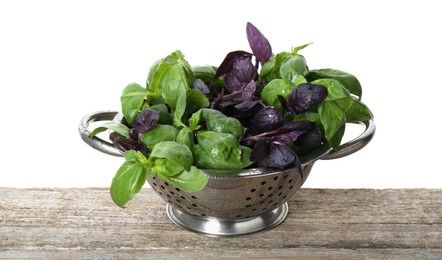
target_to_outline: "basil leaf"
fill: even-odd
[[[238,139],[242,137],[246,130],[242,125],[240,121],[234,118],[226,116],[221,112],[217,110],[205,108],[202,108],[191,116],[189,120],[189,124],[191,129],[196,130],[200,128],[200,124],[204,122],[208,130],[220,133],[228,133],[234,136]]]
[[[359,101],[361,99],[362,95],[362,88],[360,83],[357,78],[353,75],[343,71],[332,69],[319,69],[315,70],[310,70],[305,77],[310,81],[316,80],[319,79],[329,78],[337,80],[347,89],[353,94],[359,97]]]
[[[200,92],[194,89],[188,89],[186,93],[186,105],[185,110],[184,117],[186,117],[192,114],[202,108],[209,107],[210,103],[206,96]]]
[[[315,112],[306,112],[304,113],[295,115],[293,118],[294,121],[298,121],[307,120],[313,122],[317,125],[322,125],[319,114]]]
[[[214,66],[207,65],[205,66],[196,66],[192,67],[193,72],[194,76],[196,79],[200,79],[204,82],[213,84],[216,88],[222,88],[224,85],[223,80],[224,79],[220,78],[215,79],[215,75],[218,68]]]
[[[334,101],[330,101],[324,102],[318,107],[318,112],[320,117],[321,123],[324,128],[324,132],[325,137],[330,144],[333,149],[339,150],[339,144],[336,139],[332,143],[331,140],[335,135],[346,122],[345,111]]]
[[[129,128],[125,125],[121,123],[112,121],[107,121],[109,122],[103,122],[89,134],[89,137],[93,137],[97,135],[99,133],[107,130],[108,129],[109,129],[116,132],[121,135],[127,138],[131,138],[129,136]]]
[[[288,81],[281,79],[275,79],[271,81],[264,87],[264,88],[260,96],[263,101],[269,106],[272,106],[276,108],[280,108],[282,107],[280,102],[278,96],[283,96],[286,100],[288,97],[292,92],[295,87],[294,85],[289,83]]]
[[[249,158],[251,152],[250,148],[241,146],[240,145],[236,137],[230,134],[224,133],[219,133],[211,131],[198,131],[197,136],[198,144],[194,146],[195,165],[200,168],[205,169],[230,170],[241,169],[252,164]]]
[[[290,94],[286,103],[285,108],[290,115],[294,113],[299,114],[304,113],[316,107],[323,102],[328,95],[327,88],[321,85],[314,84],[310,83],[302,83],[294,89],[292,93]]]
[[[172,110],[175,125],[179,126],[183,125],[181,120],[186,108],[186,92],[190,87],[190,83],[194,81],[194,76],[191,67],[184,58],[184,56],[180,51],[176,51],[165,58],[161,60],[152,74],[150,88],[154,91],[159,90],[164,101]]]
[[[176,142],[182,144],[186,145],[192,151],[193,151],[194,141],[194,132],[191,128],[187,127],[184,127],[179,131],[177,136],[176,138]]]
[[[111,198],[118,206],[122,207],[136,195],[140,191],[144,184],[146,180],[148,169],[147,164],[147,159],[139,152],[128,150],[124,154],[126,160],[121,167],[120,167],[112,181],[110,189]]]
[[[127,122],[131,125],[136,116],[140,112],[144,102],[145,98],[148,94],[146,90],[137,83],[132,83],[125,87],[122,94],[120,98],[122,109],[123,115]]]
[[[182,166],[185,170],[189,170],[193,163],[193,157],[192,153],[189,148],[185,145],[172,141],[163,141],[156,144],[153,148],[149,159],[154,160],[157,158],[163,158]]]
[[[329,145],[335,150],[339,150],[340,148],[341,141],[345,131],[346,124],[342,124],[341,127],[339,127],[335,133],[328,141]]]
[[[146,82],[147,86],[147,90],[153,93],[160,93],[159,89],[158,88],[158,84],[154,84],[154,78],[157,74],[159,69],[162,64],[164,59],[159,59],[153,64],[149,70],[148,75]]]
[[[308,67],[307,67],[305,58],[301,55],[289,55],[282,63],[280,69],[280,74],[282,79],[287,79],[285,80],[293,81],[293,79],[296,79],[297,75],[305,76],[304,75],[308,72]]]
[[[163,125],[159,124],[155,127],[151,129],[140,136],[140,141],[145,144],[147,148],[151,149],[158,143],[164,141],[175,141],[178,133],[178,130],[174,127],[170,125]]]
[[[309,44],[300,45],[302,46],[293,47],[291,51],[293,55],[297,55],[298,51],[302,50],[303,49],[312,44],[313,43],[307,43]]]
[[[153,176],[158,175],[162,177],[168,177],[173,176],[178,174],[184,170],[184,167],[177,163],[164,158],[156,158],[150,157],[150,164],[151,168],[150,171]]]
[[[178,96],[176,100],[176,104],[175,111],[173,111],[173,125],[177,127],[182,127],[186,125],[182,122],[182,118],[184,114],[186,109],[187,99],[187,90],[184,94],[180,94],[180,96]]]
[[[286,58],[292,54],[288,52],[282,52],[280,53],[279,53],[274,57],[267,61],[263,66],[260,72],[259,79],[265,81],[265,82],[269,82],[274,79],[280,78],[280,71],[281,65]]]
[[[373,114],[367,106],[361,102],[357,100],[355,100],[352,104],[352,106],[347,110],[346,114],[347,122],[361,122],[369,120],[373,118]]]
[[[258,61],[262,64],[264,64],[272,55],[272,49],[270,44],[268,40],[254,25],[249,22],[248,21],[246,28],[246,33],[250,48],[251,48],[253,53]]]
[[[334,79],[320,79],[313,81],[310,83],[321,85],[327,88],[328,92],[328,94],[325,100],[325,101],[329,101],[343,98],[348,97],[350,96],[350,92],[338,81]]]
[[[166,105],[164,104],[158,104],[156,105],[155,105],[147,107],[147,109],[153,110],[159,112],[160,114],[158,121],[158,124],[165,124],[172,125],[173,123],[173,118],[172,114],[170,114]]]
[[[280,75],[275,75],[276,72],[274,68],[275,68],[276,60],[276,56],[267,61],[265,64],[263,64],[261,69],[259,73],[259,78],[260,80],[264,80],[265,79],[269,81],[269,80],[277,78]]]
[[[195,192],[200,190],[204,188],[208,181],[208,176],[203,172],[193,165],[189,171],[183,170],[179,174],[172,176],[164,176],[159,173],[159,177],[171,184],[175,187],[180,189],[186,192]]]
[[[148,109],[143,109],[136,117],[132,125],[133,129],[140,135],[146,132],[157,125],[159,119],[160,113],[157,111],[152,110]]]

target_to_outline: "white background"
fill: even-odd
[[[78,136],[77,125],[84,114],[98,110],[120,110],[119,99],[122,89],[130,82],[144,83],[151,64],[179,48],[192,65],[219,64],[227,52],[235,50],[249,50],[245,30],[246,22],[250,21],[260,29],[270,41],[274,52],[289,51],[291,47],[313,42],[307,49],[301,51],[311,69],[331,67],[349,72],[357,76],[364,87],[363,100],[373,111],[378,130],[371,143],[364,149],[348,157],[332,161],[318,161],[304,187],[341,188],[442,188],[442,176],[439,147],[442,147],[440,121],[442,53],[441,29],[442,17],[435,1],[180,1],[0,1],[0,110],[2,114],[0,133],[0,187],[107,187],[123,159],[103,154],[87,146]]]

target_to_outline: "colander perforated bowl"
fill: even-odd
[[[302,177],[296,168],[281,170],[258,168],[235,171],[225,171],[203,170],[210,178],[205,188],[197,192],[184,192],[159,178],[148,175],[147,181],[160,197],[168,203],[166,208],[169,218],[176,224],[189,230],[211,236],[238,236],[250,234],[273,228],[282,222],[288,214],[288,206],[287,202],[299,189],[307,178],[315,162],[320,159],[336,159],[354,153],[369,143],[375,132],[375,126],[373,121],[367,121],[365,131],[358,137],[342,146],[341,150],[336,152],[327,147],[322,147],[301,159],[303,172]],[[89,123],[95,121],[112,120],[121,121],[121,115],[111,111],[99,111],[84,116],[80,123],[79,130],[81,136],[85,142],[97,150],[111,155],[122,156],[122,152],[112,144],[97,137],[89,138]]]

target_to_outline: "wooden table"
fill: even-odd
[[[164,258],[205,259],[233,258],[244,259],[350,259],[442,259],[442,190],[416,189],[381,190],[371,189],[301,189],[289,202],[289,215],[283,223],[272,230],[253,235],[236,238],[216,238],[199,235],[182,229],[171,222],[166,215],[164,202],[150,189],[145,189],[123,210],[113,204],[107,189],[102,188],[80,189],[26,189],[0,188],[0,258],[65,259],[131,259],[135,258],[160,259]]]

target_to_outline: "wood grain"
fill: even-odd
[[[22,258],[45,259],[49,258],[90,259],[130,259],[137,258],[160,259],[205,259],[209,258],[280,259],[442,259],[442,190],[420,189],[381,190],[371,189],[301,189],[289,202],[289,215],[283,223],[270,231],[238,238],[215,238],[203,236],[181,229],[169,220],[165,211],[165,203],[150,189],[144,189],[124,210],[114,205],[110,198],[108,190],[103,188],[77,189],[24,189],[0,188],[0,259]]]

